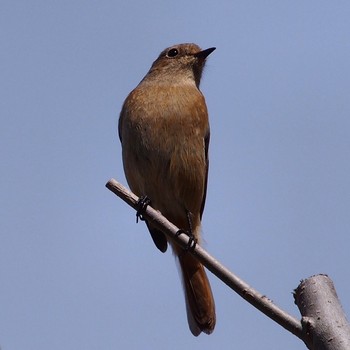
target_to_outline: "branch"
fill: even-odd
[[[326,275],[316,275],[302,281],[294,292],[294,299],[303,317],[302,322],[304,334],[304,339],[307,339],[307,345],[309,349],[326,350],[346,350],[350,349],[350,326],[347,321],[341,306],[335,289],[332,280]]]
[[[202,247],[196,244],[195,249],[188,251],[194,256],[208,269],[221,280],[243,298],[270,318],[305,342],[303,330],[300,321],[296,319],[278,307],[269,299],[255,290],[237,276],[231,272],[214,258],[207,253]],[[148,205],[143,216],[166,235],[169,238],[184,248],[188,247],[189,241],[189,237],[184,234],[177,235],[179,229],[158,212]],[[106,187],[132,207],[137,210],[138,197],[128,190],[114,179],[107,182]]]

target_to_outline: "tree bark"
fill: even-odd
[[[302,315],[302,323],[305,343],[310,350],[350,350],[350,326],[343,311],[332,281],[327,275],[316,275],[302,281],[294,292],[294,299]]]

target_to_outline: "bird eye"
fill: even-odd
[[[174,49],[170,49],[167,54],[167,56],[171,58],[177,56],[179,52],[178,51],[176,48],[172,48]]]

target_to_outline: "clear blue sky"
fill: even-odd
[[[208,251],[257,289],[293,315],[300,317],[291,295],[299,280],[317,273],[327,273],[334,281],[345,311],[350,316],[349,246],[350,208],[350,5],[349,1],[141,1],[16,1],[2,0],[0,15],[1,126],[0,131],[1,180],[0,261],[0,345],[2,350],[153,349],[305,349],[303,343],[254,309],[210,274],[217,307],[217,328],[211,336],[193,337],[188,330],[180,281],[172,253],[161,254],[154,246],[143,224],[135,225],[135,213],[103,186],[111,176],[126,184],[121,161],[121,149],[116,130],[119,112],[126,95],[139,82],[161,50],[175,43],[194,42],[205,48],[214,46],[218,49],[210,56],[202,82],[202,90],[206,97],[211,120],[210,171],[203,231]]]

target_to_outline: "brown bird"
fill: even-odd
[[[169,220],[200,243],[201,235],[201,219],[205,205],[208,170],[208,150],[210,133],[207,108],[204,97],[199,89],[200,80],[207,56],[216,48],[202,50],[195,44],[181,44],[165,49],[154,62],[149,71],[140,83],[128,96],[123,105],[119,120],[119,135],[122,145],[123,164],[129,186],[136,195],[149,198],[153,207],[158,210]],[[209,282],[203,266],[189,253],[170,241],[173,251],[178,258],[181,268],[186,301],[187,316],[190,330],[196,336],[203,332],[210,334],[214,329],[216,320],[214,300]],[[146,222],[155,244],[163,253],[167,248],[167,239],[163,233]]]

